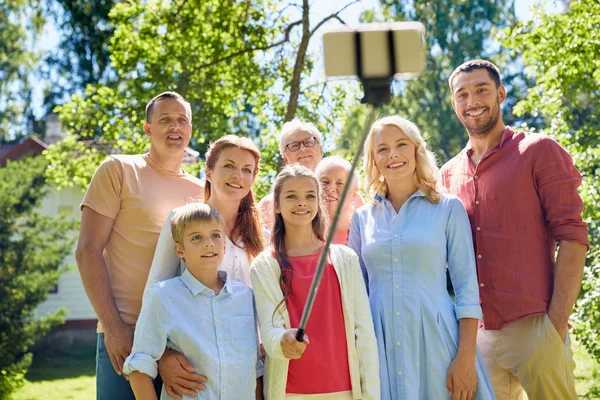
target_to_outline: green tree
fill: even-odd
[[[277,166],[278,154],[274,131],[284,122],[297,116],[319,124],[323,131],[331,130],[336,120],[336,109],[341,110],[345,91],[310,79],[314,64],[307,50],[309,41],[322,26],[332,20],[339,20],[339,10],[310,27],[308,0],[303,1],[299,18],[290,21],[289,4],[272,1],[175,0],[170,2],[118,3],[109,14],[115,28],[110,47],[112,64],[118,77],[114,83],[89,85],[83,95],[74,95],[69,102],[57,108],[62,123],[70,135],[66,141],[47,152],[52,167],[47,177],[60,186],[79,184],[84,188],[104,155],[85,148],[80,139],[97,139],[108,143],[126,153],[140,153],[148,147],[142,128],[145,102],[160,91],[175,90],[185,96],[192,106],[194,137],[191,146],[203,154],[209,142],[229,133],[253,137],[260,145],[265,161],[261,170],[265,177],[272,178]],[[268,178],[259,189],[259,196],[267,190]]]
[[[72,93],[82,93],[88,85],[102,82],[106,83],[115,78],[114,73],[110,65],[109,41],[113,34],[114,27],[110,20],[108,15],[112,7],[116,4],[116,0],[55,0],[47,2],[47,13],[54,18],[55,26],[59,27],[60,44],[46,54],[42,62],[43,66],[42,73],[45,79],[50,82],[45,91],[44,108],[50,113],[55,106],[64,102]]]
[[[40,1],[36,0],[5,0],[0,3],[0,143],[18,140],[37,122],[31,107],[32,91],[30,78],[36,67],[39,57],[32,49],[32,45],[35,41],[45,22]]]
[[[426,30],[425,37],[427,51],[425,71],[417,80],[394,83],[393,88],[394,95],[391,104],[382,108],[382,115],[400,114],[412,120],[423,132],[431,148],[444,162],[458,153],[466,141],[465,131],[456,117],[450,103],[450,93],[447,80],[454,68],[469,59],[480,58],[494,59],[501,67],[507,61],[500,56],[498,45],[493,43],[491,33],[493,29],[507,26],[514,21],[514,12],[511,0],[496,1],[492,0],[458,1],[454,0],[382,0],[383,11],[381,17],[370,11],[362,17],[367,21],[379,19],[393,19],[397,21],[418,21],[424,24]],[[339,144],[343,148],[354,141],[361,129],[360,121],[364,121],[366,110],[359,109],[351,112],[345,124]],[[504,78],[506,84],[513,84],[513,76],[507,74]],[[505,121],[511,123],[510,109],[506,107]]]
[[[536,85],[528,90],[527,97],[518,103],[514,110],[517,116],[527,112],[541,114],[548,120],[542,132],[554,137],[569,151],[582,174],[583,180],[580,192],[585,204],[584,219],[588,224],[591,250],[588,254],[582,290],[576,308],[576,320],[575,333],[591,354],[600,361],[600,255],[600,192],[597,185],[600,180],[600,66],[600,3],[596,0],[572,0],[563,14],[548,14],[541,8],[536,8],[533,20],[504,31],[503,45],[514,51],[514,55],[521,55],[527,70],[536,80]]]
[[[23,385],[25,373],[31,362],[31,355],[28,351],[35,341],[46,333],[53,327],[63,322],[64,310],[38,319],[34,313],[36,306],[44,300],[51,287],[56,284],[60,275],[65,270],[59,266],[66,255],[71,251],[74,241],[71,234],[75,224],[66,218],[42,216],[34,211],[47,191],[44,174],[48,162],[42,157],[35,157],[16,162],[9,162],[5,168],[0,168],[0,240],[0,399],[7,399],[13,391]]]

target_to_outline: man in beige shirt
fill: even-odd
[[[143,128],[151,143],[149,153],[139,155],[117,155],[108,157],[97,169],[81,204],[82,215],[79,240],[76,252],[77,264],[87,293],[99,319],[98,332],[96,378],[98,399],[134,399],[129,383],[122,377],[123,362],[131,351],[134,327],[141,308],[142,296],[160,230],[171,209],[186,204],[187,200],[201,198],[203,189],[201,181],[180,169],[184,151],[190,140],[192,130],[190,105],[177,93],[165,92],[152,99],[146,107],[146,121]]]

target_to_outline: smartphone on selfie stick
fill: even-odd
[[[360,103],[371,105],[371,111],[368,116],[358,148],[355,154],[347,180],[352,176],[362,153],[364,143],[378,107],[389,102],[391,98],[390,85],[393,79],[413,79],[418,77],[425,68],[425,55],[424,26],[418,22],[399,22],[383,24],[363,24],[357,27],[325,32],[323,36],[323,43],[325,74],[328,77],[357,77],[362,83],[364,94]],[[319,260],[296,335],[296,340],[302,342],[307,324],[323,273],[329,250],[350,185],[345,185],[337,206],[324,247]]]

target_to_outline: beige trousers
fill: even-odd
[[[522,400],[523,390],[527,393],[529,400],[563,400],[576,399],[574,374],[575,364],[570,344],[569,334],[562,340],[547,315],[543,314],[525,318],[509,325],[500,330],[486,330],[482,328],[478,329],[477,343],[485,363],[498,400]]]

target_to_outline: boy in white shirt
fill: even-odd
[[[207,377],[206,388],[194,398],[225,399],[262,399],[262,381],[263,365],[258,355],[258,343],[252,290],[243,284],[227,280],[226,272],[216,271],[223,259],[225,248],[224,222],[218,212],[206,204],[194,203],[178,209],[170,222],[177,255],[186,261],[187,268],[181,276],[163,281],[149,287],[145,295],[140,316],[136,325],[132,352],[124,363],[124,372],[130,376],[131,385],[137,399],[157,399],[151,379],[157,375],[157,361],[168,347],[185,355],[198,373]],[[163,387],[160,399],[170,399]]]

